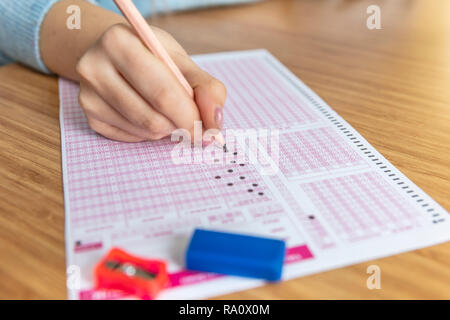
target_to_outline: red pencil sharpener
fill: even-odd
[[[118,248],[112,248],[108,253],[97,265],[94,270],[97,289],[111,289],[120,290],[136,296],[142,299],[154,299],[157,295],[167,284],[169,280],[167,270],[166,262],[159,260],[149,260],[134,256]]]

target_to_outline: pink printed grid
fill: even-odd
[[[336,244],[332,237],[325,228],[322,223],[318,218],[314,216],[314,212],[305,212],[300,206],[297,201],[292,194],[278,176],[273,176],[271,179],[283,198],[290,207],[292,211],[302,224],[302,226],[312,239],[315,243],[318,246],[322,249],[333,248]]]
[[[379,236],[383,233],[398,233],[421,225],[420,213],[389,185],[378,173],[368,172],[357,175],[352,175],[303,184],[301,186],[313,202],[321,214],[329,223],[339,238],[351,242]]]
[[[365,164],[365,161],[339,136],[334,132],[332,128],[327,127],[325,128],[314,129],[303,131],[283,134],[280,138],[280,169],[287,178],[303,174],[314,173],[353,166]]]
[[[231,208],[247,204],[271,200],[270,192],[252,164],[238,162],[222,164],[198,164],[176,165],[172,162],[171,154],[174,144],[167,139],[160,141],[134,144],[114,142],[99,136],[89,129],[85,118],[77,101],[77,85],[64,81],[61,85],[62,105],[64,109],[64,118],[67,170],[67,186],[69,193],[69,206],[74,227],[111,227],[115,224],[127,224],[131,221],[142,221],[154,219],[161,215],[174,214],[182,215],[200,208],[223,206]],[[236,155],[236,160],[241,159]]]
[[[250,128],[275,128],[280,129],[291,128],[297,125],[311,124],[319,121],[319,116],[306,105],[301,102],[301,96],[297,91],[286,88],[285,80],[277,73],[260,57],[250,58],[232,58],[224,59],[219,63],[208,61],[199,61],[199,65],[223,82],[231,93],[227,98],[224,117],[224,127],[233,129]]]

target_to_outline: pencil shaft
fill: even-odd
[[[192,99],[194,96],[193,90],[177,66],[163,46],[154,33],[151,28],[140,13],[131,0],[114,0],[116,4],[133,27],[143,42],[149,49],[152,53],[167,65],[187,92]]]

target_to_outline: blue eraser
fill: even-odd
[[[186,265],[187,269],[201,271],[256,278],[264,279],[272,281],[276,281],[281,279],[283,263],[286,249],[285,242],[281,240],[238,234],[196,229],[194,232],[186,253]]]

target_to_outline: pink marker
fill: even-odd
[[[177,66],[156,36],[152,30],[131,0],[114,0],[117,6],[118,7],[144,43],[152,53],[168,66],[170,70],[171,70],[192,99],[194,98],[194,93],[192,88]],[[225,142],[222,134],[220,133],[214,137],[224,148],[226,150]]]

